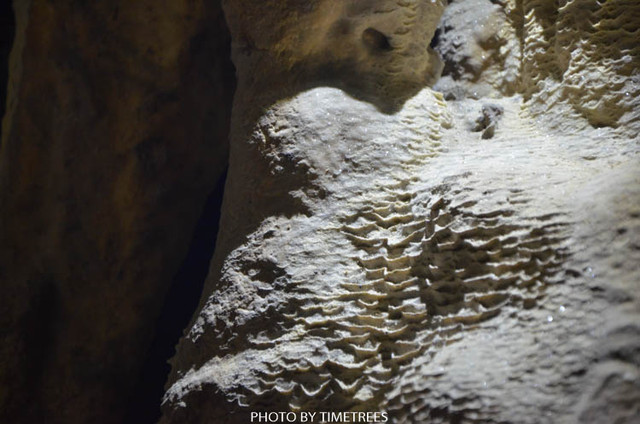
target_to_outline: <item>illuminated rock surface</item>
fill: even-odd
[[[226,0],[224,16],[232,34],[238,83],[231,126],[230,166],[216,251],[197,311],[182,305],[193,318],[177,348],[163,401],[162,424],[247,423],[249,411],[385,411],[393,423],[638,423],[640,412],[640,169],[638,161],[640,122],[640,2],[624,0]],[[157,316],[186,289],[187,281],[165,296],[179,271],[204,203],[225,169],[233,71],[228,61],[226,25],[216,2],[176,1],[16,2],[18,29],[10,63],[10,79],[0,155],[0,423],[146,423],[138,415],[151,367],[156,335],[184,326],[169,313],[162,321]],[[213,240],[214,230],[195,234]]]
[[[218,246],[198,312],[179,346],[165,398],[163,423],[247,422],[248,411],[388,411],[393,423],[489,422],[538,423],[581,422],[637,422],[640,402],[640,322],[638,293],[640,254],[640,169],[638,165],[639,63],[637,40],[640,7],[637,2],[553,1],[522,2],[454,1],[447,7],[433,48],[443,55],[444,67],[426,53],[444,5],[439,1],[325,1],[273,4],[229,0],[225,6],[232,34],[240,84],[234,107],[230,171]],[[417,87],[416,69],[429,76],[443,69],[445,74],[434,89]]]

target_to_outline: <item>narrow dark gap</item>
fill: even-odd
[[[176,353],[175,349],[198,306],[215,248],[221,213],[223,195],[227,174],[226,169],[204,203],[200,216],[194,228],[192,237],[187,253],[172,280],[156,322],[152,341],[143,360],[142,367],[138,375],[134,377],[135,383],[128,401],[124,424],[155,424],[161,419],[161,401],[171,368],[168,362]],[[208,15],[208,25],[190,40],[189,53],[185,59],[182,77],[186,102],[201,107],[201,121],[211,142],[223,144],[228,140],[232,103],[236,85],[235,68],[231,61],[231,43],[230,34],[218,0],[210,3],[211,9]]]
[[[219,226],[222,201],[227,172],[225,171],[218,182],[216,187],[207,199],[200,217],[196,225],[186,258],[174,278],[167,294],[166,300],[157,323],[157,330],[130,403],[125,423],[146,424],[156,423],[160,418],[161,413],[160,408],[161,399],[164,393],[164,385],[171,369],[167,361],[174,356],[176,346],[197,307],[209,269],[209,264],[213,254]]]
[[[440,42],[440,37],[442,32],[442,28],[439,26],[438,26],[431,41],[430,42],[430,46],[432,49],[437,47]]]
[[[9,60],[9,56],[15,36],[16,25],[14,12],[12,7],[13,2],[9,0],[0,2],[0,134],[2,134],[2,119],[6,111],[7,94],[8,84]]]

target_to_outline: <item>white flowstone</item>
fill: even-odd
[[[539,423],[599,422],[604,417],[634,420],[640,361],[637,336],[640,332],[638,291],[640,264],[640,171],[635,123],[637,96],[627,102],[611,94],[626,121],[604,128],[567,122],[585,118],[567,112],[572,100],[540,109],[541,96],[560,93],[526,68],[536,58],[533,26],[547,22],[533,3],[525,1],[521,17],[527,31],[521,47],[526,59],[521,75],[528,88],[520,95],[483,99],[462,98],[447,103],[442,94],[426,87],[384,109],[384,98],[361,95],[362,86],[300,83],[318,62],[288,53],[282,55],[305,64],[305,71],[292,72],[294,84],[278,99],[278,79],[271,88],[241,64],[230,171],[218,248],[200,307],[173,360],[174,371],[165,396],[163,422],[243,422],[249,410],[326,411],[387,411],[393,423],[498,422]],[[348,11],[329,2],[311,2],[309,15],[299,15],[300,22],[313,22],[322,28]],[[288,52],[286,18],[278,40],[250,53],[236,51],[237,63],[260,63],[273,52]],[[396,12],[429,7],[429,1],[370,1],[393,27]],[[244,22],[230,3],[232,30],[252,24],[248,17]],[[479,122],[493,127],[489,138],[472,129]],[[252,103],[251,90],[261,86],[260,107]],[[604,89],[581,86],[587,98]],[[592,60],[576,47],[576,61]],[[311,35],[306,33],[294,41],[306,46]],[[371,41],[364,38],[361,55],[365,55]],[[454,1],[450,7],[461,8],[468,3]],[[632,3],[617,10],[637,10]],[[562,16],[570,2],[555,12]],[[577,46],[586,36],[575,34]]]

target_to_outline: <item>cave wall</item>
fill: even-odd
[[[444,93],[447,99],[495,97],[512,96],[519,90],[522,53],[521,31],[522,27],[522,15],[517,8],[515,1],[499,3],[488,0],[451,1],[444,13],[438,28],[437,37],[434,41],[434,48],[442,58],[444,65],[441,77],[434,88]]]
[[[393,423],[498,422],[633,422],[640,413],[640,328],[638,286],[640,280],[639,53],[636,40],[640,23],[638,3],[631,0],[402,0],[224,1],[224,14],[216,1],[111,1],[92,4],[15,1],[17,30],[9,67],[9,82],[0,153],[0,328],[0,422],[141,422],[135,406],[156,358],[148,353],[173,317],[164,298],[181,292],[180,276],[194,252],[186,253],[193,231],[213,231],[199,211],[214,216],[206,196],[219,184],[230,154],[220,234],[200,302],[174,356],[164,398],[162,423],[245,423],[251,411],[385,411]],[[232,57],[240,79],[230,112],[234,87],[226,20],[233,39]],[[191,246],[211,244],[212,236],[197,234]]]
[[[114,1],[87,3],[15,0],[17,34],[10,60],[7,112],[4,117],[0,158],[0,261],[2,342],[0,349],[0,421],[16,423],[121,423],[147,354],[167,289],[185,256],[195,225],[207,198],[226,169],[228,150],[227,134],[235,72],[229,60],[229,37],[219,4],[214,1]]]
[[[544,116],[548,127],[563,132],[594,127],[613,128],[625,138],[636,138],[639,132],[638,59],[640,55],[637,39],[640,4],[633,1],[610,1],[606,2],[574,0],[512,0],[500,2],[486,0],[450,1],[439,28],[441,42],[435,47],[445,62],[444,72],[436,87],[451,99],[465,97],[499,97],[518,93],[522,94],[533,117]]]
[[[521,4],[523,19],[523,35],[522,90],[526,99],[530,99],[530,109],[539,113],[562,110],[564,114],[573,115],[574,119],[553,119],[553,114],[546,114],[551,118],[551,125],[565,131],[571,128],[606,127],[614,128],[626,137],[635,138],[640,134],[639,95],[639,75],[640,47],[637,42],[640,16],[640,4],[634,1],[624,0],[601,2],[594,0],[523,0]]]
[[[407,1],[401,0],[281,2],[227,1],[223,3],[233,37],[233,56],[240,80],[232,117],[230,168],[223,208],[222,231],[198,310],[178,348],[163,404],[163,423],[242,423],[255,411],[385,411],[394,423],[508,422],[527,423],[586,422],[633,422],[640,413],[639,305],[640,169],[637,128],[638,96],[635,91],[639,57],[633,39],[640,23],[635,2],[555,1]]]

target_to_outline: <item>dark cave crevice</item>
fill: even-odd
[[[149,346],[138,375],[134,377],[133,388],[127,400],[127,406],[124,424],[155,424],[161,419],[161,402],[171,368],[168,362],[175,354],[178,343],[198,307],[216,244],[227,172],[226,168],[204,202],[199,219],[195,225],[188,250],[166,293],[164,303],[155,324],[152,342]],[[208,108],[207,96],[222,98],[225,110],[207,109],[203,117],[203,125],[209,126],[212,141],[219,143],[228,138],[231,110],[236,84],[235,68],[231,61],[231,39],[224,16],[217,5],[215,18],[210,26],[191,40],[190,51],[185,65],[184,84],[189,88],[190,102]],[[205,81],[193,89],[192,80]]]
[[[174,356],[176,346],[197,307],[209,269],[209,264],[214,252],[219,225],[224,188],[227,175],[226,170],[207,199],[200,217],[197,222],[188,252],[172,282],[166,296],[165,303],[156,324],[156,332],[130,400],[125,423],[138,424],[155,423],[160,419],[161,413],[160,409],[161,399],[164,393],[164,385],[171,369],[167,361]]]
[[[9,65],[9,57],[15,36],[16,25],[14,12],[12,7],[13,2],[9,0],[0,3],[0,91],[0,134],[2,134],[2,119],[5,115],[7,98]]]

